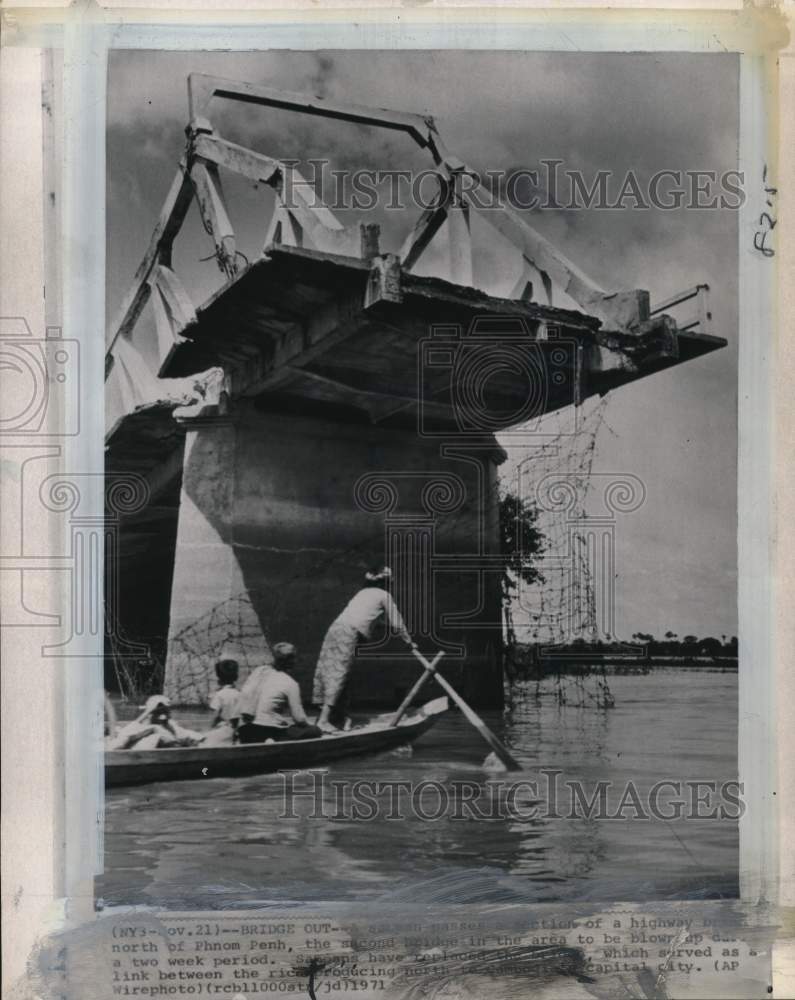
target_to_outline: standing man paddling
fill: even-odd
[[[332,731],[344,725],[348,699],[348,683],[357,648],[361,642],[369,640],[375,623],[384,620],[390,630],[397,633],[410,648],[416,649],[397,607],[388,590],[393,573],[388,566],[378,565],[366,573],[363,587],[354,596],[328,629],[319,656],[314,679],[312,702],[321,708],[317,724],[323,731]]]

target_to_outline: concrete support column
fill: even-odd
[[[182,419],[187,430],[173,581],[165,691],[179,703],[203,702],[214,688],[213,663],[223,646],[231,643],[244,668],[270,659],[269,643],[291,641],[298,649],[296,675],[308,700],[317,658],[327,629],[362,584],[366,568],[377,559],[394,564],[396,599],[416,640],[427,653],[439,647],[446,651],[445,675],[481,708],[501,704],[499,577],[494,566],[495,531],[493,450],[440,449],[440,444],[408,431],[265,411],[252,401],[236,400],[234,419],[198,415]],[[367,648],[361,649],[351,678],[354,702],[395,707],[417,677],[418,665],[400,641],[377,630]]]

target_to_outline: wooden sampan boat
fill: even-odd
[[[330,761],[348,756],[376,753],[412,742],[434,725],[449,706],[448,699],[444,697],[434,700],[402,719],[398,726],[390,726],[392,715],[380,717],[369,724],[351,730],[314,739],[212,747],[163,748],[151,750],[110,750],[105,752],[105,787],[127,786],[162,781],[188,780],[260,774],[285,769],[300,769],[323,766]]]

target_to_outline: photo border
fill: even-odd
[[[98,473],[85,498],[90,511],[103,511],[104,400],[90,389],[104,380],[105,320],[104,223],[105,157],[106,61],[109,48],[225,49],[294,48],[471,48],[612,51],[740,51],[740,170],[746,170],[747,191],[762,191],[762,165],[766,163],[784,185],[778,158],[777,45],[782,38],[782,21],[772,9],[684,12],[569,11],[440,9],[356,11],[357,24],[350,24],[351,10],[225,13],[223,9],[179,16],[165,9],[146,22],[142,13],[102,11],[91,6],[80,11],[14,10],[12,37],[4,36],[3,71],[35,78],[30,59],[46,64],[37,48],[62,49],[65,69],[63,115],[71,125],[64,139],[62,259],[50,254],[43,283],[50,289],[63,277],[63,335],[80,341],[82,367],[81,434],[63,444],[64,472]],[[785,651],[774,643],[775,604],[772,545],[775,534],[773,483],[773,360],[777,346],[776,287],[780,257],[773,264],[751,251],[759,207],[750,197],[740,216],[740,310],[738,519],[739,631],[739,762],[748,808],[740,824],[741,899],[748,903],[779,901],[779,831],[777,819],[779,709],[773,656],[781,669]],[[37,776],[54,782],[51,804],[44,803],[40,820],[47,830],[53,818],[62,835],[52,839],[52,898],[56,921],[75,927],[94,919],[92,879],[101,868],[102,778],[96,747],[101,728],[100,714],[92,709],[101,693],[101,651],[86,640],[83,659],[64,661],[63,674],[50,669],[47,703],[53,739],[37,756]],[[5,630],[4,714],[12,713],[36,637]],[[10,947],[11,969],[20,970],[40,929],[33,921]],[[14,778],[6,787],[6,831],[16,815],[22,789]],[[3,738],[27,749],[31,740],[7,717]],[[36,289],[28,289],[31,318],[42,312]],[[39,103],[28,95],[17,105],[27,117]],[[53,219],[34,220],[41,241]],[[35,164],[36,153],[24,152],[29,169]],[[11,830],[12,848],[20,842],[20,831]],[[57,141],[47,155],[57,161]],[[3,122],[12,111],[3,100]],[[34,138],[42,126],[29,122]],[[4,184],[11,166],[5,155]],[[483,23],[492,25],[486,44]]]

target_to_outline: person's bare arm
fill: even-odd
[[[125,735],[124,731],[117,733],[117,736],[109,742],[108,749],[117,750],[124,750],[133,748],[138,742],[155,732],[155,726],[149,726],[151,727],[138,729]]]
[[[300,689],[297,683],[294,682],[289,685],[287,692],[288,704],[293,718],[296,723],[307,723],[307,718],[302,705],[300,693]]]
[[[386,618],[389,625],[392,630],[397,632],[406,644],[413,647],[415,645],[408,632],[401,615],[393,599],[390,594],[385,593],[384,600],[384,606]]]

